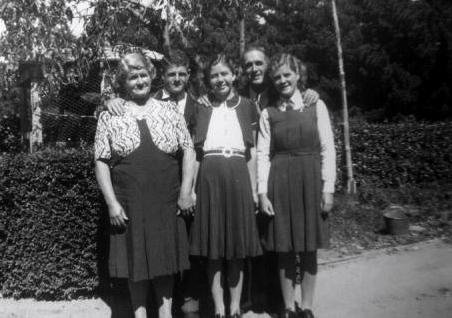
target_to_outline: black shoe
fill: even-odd
[[[239,313],[234,313],[236,314],[230,315],[230,318],[240,318],[243,316]]]
[[[303,316],[301,317],[306,318],[315,318],[313,313],[310,309],[306,309],[301,312],[303,312]]]
[[[216,315],[215,313],[214,318],[225,318],[225,315],[217,314]]]

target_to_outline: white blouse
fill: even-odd
[[[203,150],[205,151],[222,148],[232,148],[241,151],[245,151],[245,147],[243,139],[243,136],[236,112],[236,108],[240,103],[240,97],[239,101],[235,107],[228,107],[225,101],[216,107],[212,107],[212,113],[207,132],[206,139],[204,143]]]
[[[326,105],[320,98],[315,106],[317,115],[317,124],[321,148],[321,176],[323,183],[323,192],[334,193],[336,174],[336,154],[333,133]],[[267,108],[261,112],[257,149],[257,171],[258,193],[263,194],[267,193],[267,187],[270,168],[270,154],[271,134]],[[298,110],[302,112],[305,107],[301,94],[298,89],[289,100],[294,110]],[[279,107],[280,110],[285,111],[286,103],[282,103]]]

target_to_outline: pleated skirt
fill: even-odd
[[[255,215],[255,205],[253,199],[249,172],[245,159],[240,157],[206,156],[200,164],[196,188],[197,200],[196,212],[190,235],[190,251],[191,255],[201,256],[216,260],[221,259],[228,260],[252,257],[262,254],[262,250],[259,240]]]

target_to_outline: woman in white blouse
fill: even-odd
[[[281,317],[296,317],[294,291],[296,276],[296,259],[298,254],[301,259],[302,297],[300,313],[302,317],[310,318],[314,317],[312,311],[313,298],[317,268],[317,249],[328,247],[328,220],[327,213],[332,209],[335,178],[335,150],[332,130],[327,109],[323,101],[319,100],[313,105],[304,105],[298,85],[304,86],[306,81],[306,67],[295,57],[289,54],[279,54],[271,58],[269,70],[270,77],[280,97],[272,105],[261,112],[257,151],[258,187],[259,200],[262,211],[269,216],[268,226],[264,234],[265,249],[277,252],[279,276],[285,307]]]
[[[191,194],[193,179],[194,152],[192,142],[183,117],[171,103],[158,101],[150,97],[151,82],[154,75],[154,66],[141,53],[132,53],[124,56],[119,63],[116,79],[120,96],[128,102],[125,111],[121,116],[113,116],[106,112],[100,113],[95,140],[95,170],[98,183],[107,204],[111,225],[109,263],[110,277],[127,278],[135,317],[146,317],[146,305],[150,280],[152,282],[159,305],[159,317],[171,318],[173,275],[189,267],[187,235],[183,220],[177,216],[178,210],[190,210],[194,204]],[[176,152],[181,149],[184,153],[182,182],[180,181],[178,163]]]

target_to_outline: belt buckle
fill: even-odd
[[[225,158],[229,158],[232,157],[233,153],[233,150],[230,148],[223,148],[222,150],[222,154]]]

